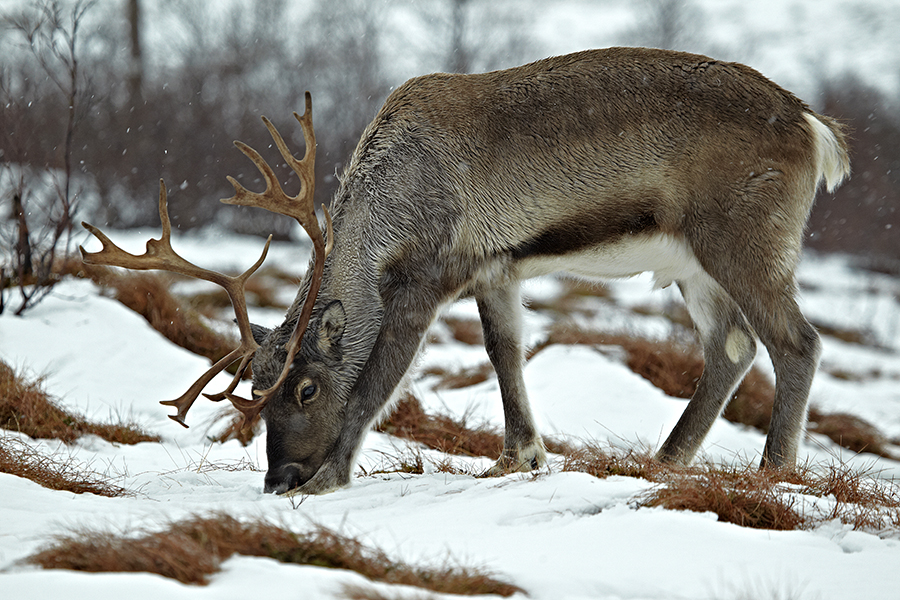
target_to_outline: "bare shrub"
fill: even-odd
[[[196,517],[171,524],[166,530],[135,536],[86,531],[59,538],[53,545],[30,557],[29,561],[42,567],[68,569],[92,572],[151,572],[192,584],[207,584],[210,576],[218,571],[222,562],[234,554],[274,558],[280,562],[352,570],[374,581],[419,587],[441,593],[468,594],[494,594],[509,596],[522,590],[512,585],[499,581],[476,569],[449,567],[438,569],[416,567],[392,560],[384,552],[364,546],[361,542],[321,528],[302,534],[262,521],[243,522],[224,514]]]
[[[32,446],[9,435],[0,435],[0,472],[11,474],[15,476],[28,479],[46,488],[79,494],[86,493],[109,497],[115,497],[131,495],[126,489],[114,484],[108,477],[85,469],[72,459],[62,459],[44,454]]]
[[[625,33],[625,40],[630,45],[646,46],[665,49],[678,50],[697,49],[702,43],[699,24],[703,22],[705,18],[703,10],[687,0],[640,0],[635,3],[639,19],[639,25]]]
[[[102,424],[90,422],[59,407],[53,399],[41,388],[40,381],[29,382],[18,376],[10,366],[0,360],[0,428],[19,432],[34,438],[58,439],[65,442],[71,442],[83,435],[96,435],[112,443],[133,444],[148,441],[156,442],[160,441],[158,437],[145,432],[137,424],[119,423]]]
[[[530,11],[523,11],[518,2],[498,0],[444,0],[440,2],[420,3],[415,13],[420,22],[419,27],[408,28],[405,34],[407,45],[412,44],[416,53],[431,69],[454,73],[473,73],[509,67],[521,62],[528,49],[534,49],[535,40],[529,38],[527,31],[534,17]]]
[[[5,15],[0,24],[0,30],[9,29],[22,44],[20,65],[0,66],[0,131],[0,205],[10,203],[9,223],[0,223],[0,314],[9,303],[7,290],[18,288],[20,299],[15,314],[20,315],[41,301],[59,280],[57,258],[67,256],[79,201],[73,178],[76,131],[86,112],[87,85],[80,67],[78,45],[82,42],[79,30],[92,3],[80,0],[68,7],[56,0],[41,0],[16,15]]]

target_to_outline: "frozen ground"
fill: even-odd
[[[178,396],[207,366],[206,361],[170,344],[138,317],[85,282],[66,282],[26,318],[0,317],[0,359],[45,379],[45,386],[63,405],[95,419],[132,419],[163,438],[163,442],[117,447],[92,437],[67,446],[55,442],[26,440],[43,451],[110,476],[137,495],[113,499],[48,490],[28,481],[0,473],[0,594],[4,598],[156,598],[339,597],[342,585],[361,581],[355,574],[242,557],[230,559],[208,587],[187,586],[150,574],[92,574],[36,570],[19,562],[56,535],[81,526],[119,531],[159,527],[185,516],[221,510],[238,517],[271,519],[299,531],[321,524],[380,547],[393,557],[417,563],[454,563],[484,567],[528,591],[531,598],[764,599],[896,599],[900,541],[896,532],[858,533],[834,522],[809,531],[779,532],[752,530],[717,522],[714,515],[636,508],[633,500],[651,486],[642,480],[615,477],[604,480],[551,467],[539,476],[515,475],[494,479],[442,474],[364,476],[416,449],[388,435],[370,433],[360,460],[361,468],[351,487],[298,503],[261,493],[266,460],[262,436],[248,447],[207,442],[207,425],[218,409],[208,401],[195,404],[186,431],[170,421],[157,401]],[[836,76],[848,71],[891,92],[897,91],[898,12],[894,0],[755,2],[704,0],[703,46],[688,49],[746,62],[813,103],[819,75]],[[853,269],[846,260],[807,258],[800,268],[804,310],[819,324],[868,331],[879,348],[848,344],[829,337],[810,400],[821,409],[859,414],[896,440],[900,432],[900,282]],[[556,346],[539,354],[525,369],[532,403],[544,433],[623,446],[656,447],[671,428],[686,403],[667,397],[608,355],[589,348]],[[535,57],[622,43],[620,33],[636,24],[629,3],[570,0],[547,3],[535,26]],[[639,278],[613,285],[615,304],[600,300],[591,325],[665,336],[671,326],[664,318],[636,317],[627,306],[666,304],[678,295],[671,290],[649,293],[649,281]],[[500,424],[499,394],[494,379],[462,390],[433,392],[428,378],[414,378],[412,386],[427,408]],[[258,252],[258,241],[213,236],[175,241],[188,258],[209,266],[246,266]],[[721,462],[755,462],[765,440],[761,434],[720,420],[702,448],[705,456]],[[900,463],[847,452],[816,435],[806,440],[802,456],[816,465],[843,462],[897,479]],[[420,364],[459,367],[485,362],[483,349],[448,342],[427,347]],[[296,272],[305,264],[307,251],[277,244],[269,260]],[[538,341],[551,320],[543,313],[530,313],[526,319],[528,340]],[[559,287],[551,279],[526,286],[532,298],[552,296]],[[267,325],[278,321],[279,314],[260,310],[252,318]],[[149,19],[161,28],[150,39],[171,41],[165,21]],[[477,469],[487,465],[486,459],[453,459]],[[471,316],[474,307],[466,302],[450,309]],[[420,598],[420,593],[392,589],[390,594]],[[135,242],[156,231],[126,235]]]
[[[95,419],[126,417],[163,436],[163,442],[118,447],[89,436],[68,447],[52,441],[25,440],[44,450],[115,478],[116,483],[136,492],[135,497],[113,499],[48,490],[24,479],[0,474],[0,583],[4,598],[104,598],[108,597],[243,598],[263,591],[273,597],[339,598],[342,584],[361,580],[357,575],[332,570],[284,565],[268,559],[232,558],[208,587],[189,586],[148,574],[92,574],[36,570],[19,562],[57,534],[79,526],[120,531],[158,527],[185,516],[220,510],[239,517],[271,519],[300,531],[319,523],[382,548],[394,557],[417,563],[456,563],[483,567],[528,591],[531,598],[714,598],[893,599],[897,593],[895,574],[900,555],[897,532],[857,533],[835,522],[807,531],[777,532],[754,530],[717,522],[714,515],[635,507],[635,498],[652,485],[642,480],[615,477],[604,480],[551,467],[540,474],[487,479],[433,472],[420,475],[363,475],[415,450],[406,442],[383,434],[369,433],[360,461],[361,469],[349,488],[299,502],[261,493],[266,462],[263,436],[246,448],[235,443],[210,444],[206,426],[219,408],[209,402],[197,401],[185,430],[172,423],[157,401],[179,395],[206,366],[206,361],[170,344],[117,301],[99,296],[91,282],[75,281],[59,285],[50,297],[24,318],[0,317],[0,359],[45,378],[45,386],[65,406]],[[826,337],[823,367],[811,396],[814,404],[863,416],[891,435],[900,434],[900,336],[896,324],[900,286],[897,280],[853,270],[845,260],[809,258],[801,265],[805,310],[819,322],[871,330],[882,349],[846,344]],[[685,401],[669,398],[607,354],[587,347],[553,346],[537,355],[526,367],[526,381],[543,433],[622,446],[657,447],[679,416]],[[665,335],[667,325],[658,318],[633,316],[627,305],[671,302],[674,291],[650,292],[649,282],[638,278],[613,285],[613,302],[599,299],[593,324]],[[431,412],[466,413],[475,421],[502,422],[496,380],[457,390],[433,392],[428,377],[416,377],[412,388]],[[756,461],[765,440],[760,433],[720,420],[702,449],[705,456],[722,462]],[[257,253],[245,238],[177,238],[176,249],[203,265],[236,267]],[[842,461],[898,478],[900,463],[846,452],[817,435],[805,441],[802,458],[821,465]],[[482,349],[448,341],[428,347],[419,365],[470,366],[487,360]],[[305,250],[277,244],[270,259],[291,271],[305,262]],[[525,320],[529,339],[536,340],[551,321],[547,314],[530,312]],[[560,287],[552,278],[527,285],[526,292],[534,298],[550,298]],[[153,231],[112,236],[130,241],[134,250]],[[859,374],[858,380],[831,377],[826,371],[835,368]],[[474,307],[464,302],[450,309],[458,315],[472,314]],[[482,469],[487,459],[453,459]],[[257,313],[254,320],[278,320],[272,313]]]

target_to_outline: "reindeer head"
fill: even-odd
[[[340,301],[333,301],[315,310],[287,376],[262,410],[267,430],[266,450],[269,468],[265,478],[265,492],[288,492],[309,480],[319,469],[339,435],[344,418],[344,403],[339,400],[346,395],[347,378],[340,375],[344,356],[342,341],[345,323],[344,309]],[[285,347],[289,334],[290,315],[284,326],[268,331],[256,329],[260,346],[253,360],[254,391],[274,388],[286,359]]]
[[[332,383],[328,370],[329,359],[334,359],[344,327],[343,309],[338,301],[329,304],[314,319],[308,340],[304,343],[304,335],[310,325],[324,270],[324,262],[334,243],[329,212],[323,206],[327,227],[327,243],[316,218],[313,201],[314,187],[315,136],[312,125],[311,96],[307,91],[304,116],[294,113],[304,132],[306,150],[303,160],[296,160],[268,118],[262,117],[285,161],[301,179],[301,191],[293,198],[284,192],[271,168],[257,152],[242,142],[235,142],[236,146],[255,163],[266,181],[266,190],[261,193],[250,192],[229,176],[236,194],[222,203],[260,207],[295,218],[311,237],[314,247],[314,257],[305,300],[298,314],[290,316],[281,328],[271,331],[250,324],[244,293],[245,282],[261,265],[269,248],[270,236],[258,261],[240,276],[231,277],[196,266],[175,253],[171,246],[171,230],[164,182],[160,181],[159,210],[162,227],[162,238],[148,240],[144,255],[132,255],[116,246],[96,226],[82,224],[103,243],[102,251],[90,253],[80,248],[84,263],[142,270],[165,270],[210,281],[223,287],[231,299],[241,337],[241,345],[209,368],[180,398],[160,402],[178,410],[171,418],[186,428],[185,417],[192,404],[212,378],[233,363],[240,360],[237,372],[228,388],[221,393],[205,396],[214,402],[227,398],[244,416],[243,427],[262,412],[267,422],[267,453],[270,467],[266,477],[266,491],[285,492],[305,482],[317,471],[339,431],[338,403],[315,402],[331,396]],[[252,359],[254,370],[253,399],[244,399],[233,393]]]

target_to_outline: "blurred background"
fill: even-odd
[[[32,273],[34,278],[51,277],[53,263],[71,249],[74,225],[84,219],[108,228],[157,227],[158,178],[167,182],[173,226],[183,230],[215,227],[239,233],[291,237],[291,222],[263,211],[222,206],[217,200],[233,193],[225,177],[230,174],[254,190],[263,187],[255,166],[231,145],[237,138],[260,150],[272,165],[279,163],[259,115],[269,116],[301,156],[303,138],[290,113],[303,110],[303,91],[312,91],[317,142],[317,203],[329,202],[339,173],[364,129],[393,88],[415,75],[437,71],[476,72],[513,66],[550,55],[609,45],[640,45],[691,51],[748,64],[805,99],[815,110],[840,118],[852,128],[852,179],[834,194],[820,193],[808,230],[808,246],[818,251],[853,253],[869,268],[900,274],[900,3],[888,0],[253,0],[0,0],[0,252],[5,287]],[[293,193],[299,184],[283,170],[286,191]]]

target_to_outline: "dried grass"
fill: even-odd
[[[133,444],[149,441],[158,442],[159,438],[144,431],[136,424],[124,423],[103,424],[90,422],[59,407],[53,399],[42,389],[40,380],[30,382],[21,377],[6,363],[0,361],[0,428],[19,432],[33,438],[56,439],[66,442],[71,442],[83,435],[96,435],[112,443]]]
[[[434,367],[425,370],[423,374],[436,376],[439,378],[438,382],[433,386],[432,390],[439,390],[458,389],[473,386],[488,380],[494,373],[492,365],[488,362],[471,367],[462,369],[458,371],[447,371],[443,369]]]
[[[869,452],[883,457],[895,459],[899,458],[889,450],[887,438],[872,425],[859,417],[844,413],[824,413],[812,408],[809,412],[809,421],[808,430],[826,436],[839,445],[855,452]]]
[[[671,471],[664,484],[651,491],[643,501],[644,506],[661,506],[669,509],[716,513],[719,521],[757,529],[790,530],[802,528],[807,523],[807,517],[795,508],[795,498],[779,486],[783,483],[783,475],[770,470],[747,467],[726,468],[706,466]]]
[[[433,600],[437,598],[432,594],[424,593],[414,596],[407,593],[390,595],[383,591],[371,587],[367,587],[356,585],[347,585],[342,588],[342,595],[349,600]]]
[[[624,476],[645,479],[651,481],[658,481],[662,473],[667,472],[669,468],[661,462],[655,461],[649,453],[628,452],[621,456],[613,452],[609,452],[597,445],[589,444],[563,453],[563,458],[560,469],[564,472],[580,472],[589,474],[601,479],[613,476]]]
[[[852,469],[845,465],[831,465],[825,470],[804,469],[801,475],[801,493],[833,500],[833,505],[827,512],[818,516],[821,521],[837,520],[858,530],[880,531],[891,530],[896,534],[900,527],[900,484],[895,481],[878,478],[876,473],[860,469]]]
[[[447,326],[453,338],[460,342],[471,345],[483,345],[484,343],[482,327],[480,321],[471,319],[461,319],[450,317],[444,317],[442,320]]]
[[[482,425],[473,428],[468,425],[465,418],[459,420],[443,415],[433,416],[424,412],[418,399],[408,393],[398,403],[390,417],[377,427],[377,431],[418,442],[430,448],[449,454],[469,456],[485,456],[495,459],[499,458],[503,445],[503,437],[493,428]]]
[[[223,443],[232,440],[236,440],[244,447],[248,446],[256,436],[260,434],[262,427],[262,418],[257,414],[246,427],[242,427],[244,420],[243,414],[229,406],[218,412],[208,426],[210,431],[223,421],[225,425],[216,433],[210,433],[208,437],[212,441]]]
[[[747,527],[779,530],[810,529],[832,520],[837,520],[856,529],[879,532],[900,530],[900,487],[896,482],[879,478],[877,474],[853,469],[841,464],[814,468],[805,465],[792,472],[775,471],[747,466],[724,467],[707,464],[687,467],[660,463],[648,455],[631,452],[619,455],[596,446],[586,446],[564,456],[561,470],[587,473],[597,477],[624,476],[645,479],[658,485],[640,498],[640,506],[661,506],[669,509],[716,513],[719,520]],[[800,495],[827,499],[826,509],[797,506]]]
[[[746,527],[783,530],[800,528],[804,523],[803,515],[793,509],[793,503],[778,490],[777,484],[783,482],[780,474],[748,467],[732,469],[714,467],[710,465],[691,467],[673,466],[656,461],[646,454],[627,453],[623,457],[595,446],[588,446],[564,458],[563,470],[583,472],[602,478],[613,476],[626,476],[644,479],[658,484],[640,499],[640,506],[660,506],[668,509],[715,513],[720,521],[732,523]]]
[[[533,349],[529,357],[533,356],[548,346],[554,344],[574,344],[598,346],[617,346],[623,348],[627,355],[626,365],[634,372],[642,376],[669,396],[688,399],[692,396],[702,373],[704,364],[700,348],[691,340],[684,339],[666,340],[653,340],[622,334],[588,331],[563,325],[559,325],[552,328],[546,341]],[[763,426],[767,427],[774,395],[774,388],[765,376],[753,367],[739,387],[723,415],[729,420],[757,427]]]
[[[850,344],[861,345],[876,348],[883,348],[878,343],[875,336],[871,331],[867,331],[856,329],[847,329],[833,326],[814,320],[813,324],[820,334],[829,336]]]
[[[223,513],[174,523],[163,531],[129,536],[86,531],[58,539],[53,545],[30,557],[28,561],[43,567],[95,572],[151,572],[192,584],[206,584],[224,560],[235,554],[274,558],[280,562],[352,570],[374,581],[420,587],[434,592],[471,595],[490,594],[509,596],[522,590],[512,585],[499,581],[476,569],[449,567],[437,569],[416,567],[392,560],[382,551],[366,547],[360,542],[322,528],[302,534],[262,521],[242,522]]]
[[[1,435],[0,440],[0,472],[8,473],[15,476],[28,479],[46,488],[71,492],[76,494],[87,493],[108,497],[128,496],[132,494],[125,489],[112,483],[111,479],[101,474],[87,470],[70,458],[66,459],[46,455],[27,443],[8,435]]]

